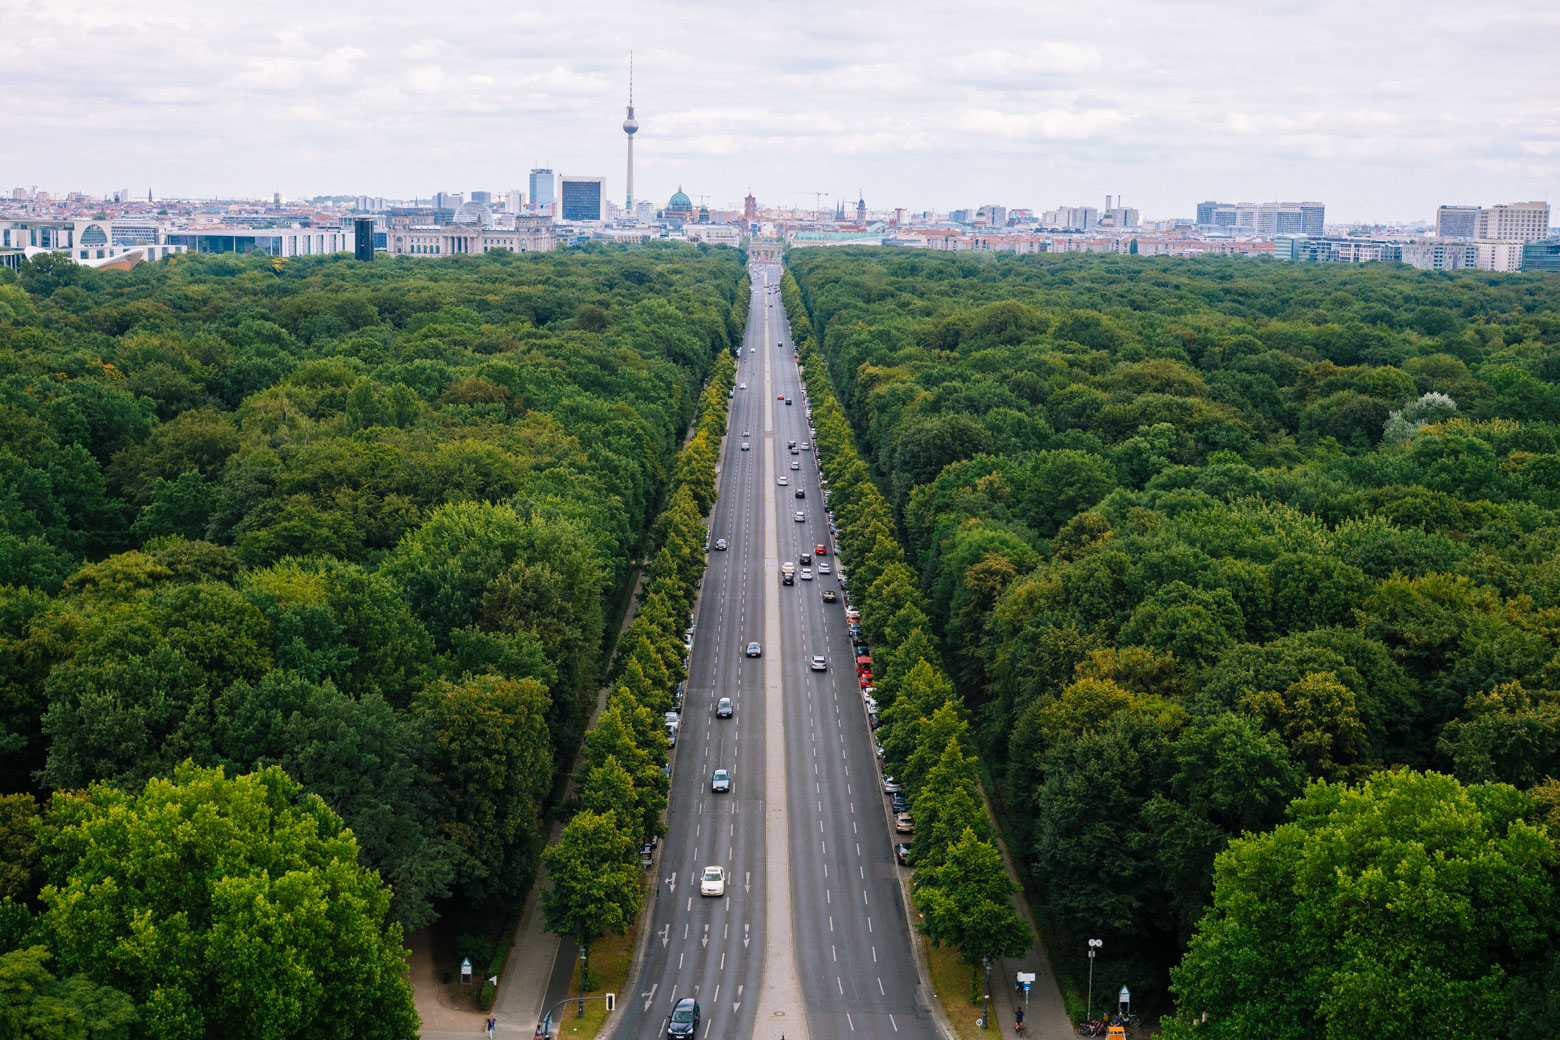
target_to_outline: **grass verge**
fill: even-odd
[[[935,947],[923,936],[917,936],[915,941],[919,943],[927,962],[930,979],[934,992],[959,1040],[989,1040],[995,1033],[977,1028],[976,1021],[980,1016],[981,1006],[979,1001],[972,1002],[969,998],[971,969],[957,950],[947,946]]]
[[[624,991],[628,979],[639,926],[638,922],[625,936],[607,936],[590,946],[590,963],[599,986],[588,995],[598,997],[608,992],[615,993],[620,1001],[627,997]],[[554,1024],[554,1037],[568,1037],[572,1040],[592,1040],[602,1032],[610,1017],[603,1000],[588,1000],[585,1004],[584,1017],[578,1017],[578,1004],[564,1006]],[[577,995],[580,987],[580,966],[576,961],[569,991]]]

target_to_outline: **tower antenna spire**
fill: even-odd
[[[633,55],[631,50],[628,71],[628,102],[625,119],[622,128],[627,138],[627,176],[625,202],[625,208],[631,217],[634,203],[633,184],[633,136],[637,131],[638,127],[633,104]]]

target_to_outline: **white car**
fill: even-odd
[[[740,446],[740,450],[745,452],[750,450],[749,442],[743,441]]]
[[[812,569],[803,567],[801,570],[800,575],[801,580],[808,581],[813,580],[814,575]]]
[[[700,879],[700,896],[713,896],[718,897],[724,895],[727,877],[725,868],[718,866],[706,866]]]
[[[821,655],[813,655],[810,660],[810,668],[814,671],[827,671],[827,662],[825,657]]]
[[[738,389],[746,390],[747,386],[744,382],[738,385]]]
[[[797,511],[794,515],[795,522],[802,523],[806,522],[806,514],[802,511]]]
[[[800,465],[797,461],[790,462],[790,469],[794,471],[800,469]]]
[[[779,486],[788,486],[789,482],[787,477],[783,475],[778,477],[777,484]]]
[[[819,575],[831,574],[831,567],[829,563],[825,562],[820,562],[817,567]]]

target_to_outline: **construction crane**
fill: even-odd
[[[792,191],[791,194],[815,194],[815,200],[814,219],[815,223],[820,220],[821,198],[829,196],[830,192],[812,191]]]

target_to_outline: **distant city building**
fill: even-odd
[[[532,213],[541,215],[551,214],[556,198],[554,172],[549,168],[533,168],[529,175],[529,194],[531,201]]]
[[[867,220],[867,206],[863,197],[858,197],[855,209],[855,215],[856,223],[863,226]]]
[[[656,217],[656,208],[653,202],[645,200],[641,200],[635,202],[634,211],[635,218],[644,223],[650,223],[654,221]]]
[[[1363,263],[1402,260],[1402,243],[1342,236],[1330,237],[1287,236],[1280,235],[1275,240],[1274,256],[1278,259],[1305,262]]]
[[[1444,205],[1438,208],[1436,218],[1436,235],[1440,238],[1474,239],[1478,237],[1479,215],[1482,207],[1459,205]]]
[[[1461,242],[1435,239],[1402,243],[1399,257],[1404,263],[1421,270],[1458,270],[1470,267],[1477,263],[1478,249]]]
[[[559,216],[561,220],[572,222],[599,222],[605,218],[604,177],[593,177],[563,176],[559,183]]]
[[[525,197],[524,193],[516,189],[512,189],[505,194],[505,198],[504,207],[506,212],[510,214],[520,214],[523,210]]]
[[[996,204],[988,204],[981,207],[977,213],[977,217],[975,222],[990,227],[1004,227],[1007,222],[1007,207]]]
[[[1536,272],[1560,274],[1560,239],[1548,239],[1537,241],[1530,241],[1522,245],[1522,271],[1527,272]]]
[[[1548,202],[1531,201],[1522,203],[1499,204],[1487,208],[1462,205],[1441,206],[1436,212],[1436,237],[1508,242],[1526,242],[1548,237],[1550,213]]]
[[[1087,231],[1096,227],[1099,222],[1099,212],[1093,207],[1063,207],[1046,211],[1041,215],[1040,222],[1046,227],[1067,230]]]
[[[361,195],[356,197],[354,208],[360,212],[382,212],[387,208],[385,199],[381,197],[373,197]]]
[[[1324,231],[1325,205],[1319,202],[1295,202],[1245,203],[1230,204],[1207,201],[1197,204],[1197,224],[1207,226],[1228,228],[1266,236],[1289,234],[1321,235]]]
[[[167,231],[166,242],[182,246],[194,253],[259,253],[280,257],[332,254],[352,250],[354,246],[354,234],[351,228],[325,227],[258,228],[213,226],[194,229],[180,229]]]
[[[0,259],[9,267],[40,253],[53,252],[67,255],[80,264],[97,267],[122,266],[122,261],[132,262],[161,260],[172,254],[185,251],[182,245],[169,243],[160,226],[150,220],[65,219],[0,221]]]
[[[694,211],[690,197],[679,186],[678,190],[672,195],[662,213],[662,219],[669,224],[680,225],[692,222],[694,218]]]
[[[555,240],[551,218],[546,216],[522,216],[516,218],[512,226],[447,224],[441,225],[392,225],[386,236],[386,251],[393,256],[441,257],[455,255],[479,255],[488,251],[505,250],[516,252],[545,252],[554,248]]]
[[[756,200],[755,196],[750,192],[744,197],[744,207],[743,216],[744,222],[749,223],[753,222],[757,218]]]
[[[440,191],[433,194],[433,208],[455,212],[464,201],[463,193]]]
[[[491,205],[492,201],[492,193],[489,191],[471,191],[470,200],[485,205]]]

